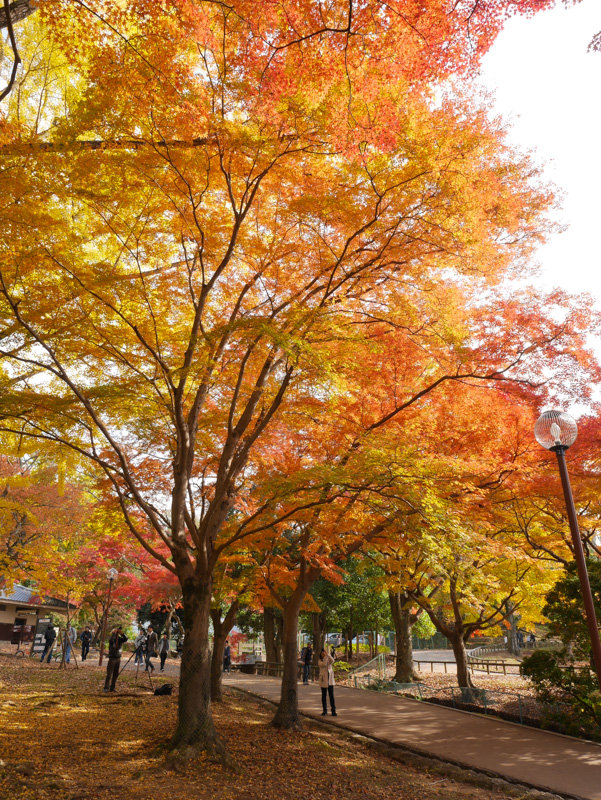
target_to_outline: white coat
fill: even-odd
[[[319,669],[319,684],[321,688],[327,688],[328,685],[333,686],[335,685],[333,665],[334,664],[334,660],[332,656],[326,652],[325,657],[319,659],[318,663]]]

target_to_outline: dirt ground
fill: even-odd
[[[172,800],[297,800],[306,796],[314,800],[474,800],[502,800],[510,795],[496,788],[485,788],[447,776],[439,769],[401,764],[374,751],[370,746],[330,727],[308,721],[302,732],[282,732],[268,726],[274,709],[234,693],[228,693],[224,703],[213,705],[217,729],[226,742],[235,767],[226,767],[203,756],[181,774],[169,770],[164,759],[177,714],[177,696],[155,697],[144,684],[135,686],[133,674],[123,673],[115,695],[101,692],[103,673],[96,667],[63,670],[31,660],[0,654],[0,800]]]

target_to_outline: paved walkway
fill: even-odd
[[[511,780],[525,783],[543,790],[585,800],[601,800],[601,745],[531,728],[492,718],[380,693],[339,686],[335,688],[338,718],[327,717],[327,721],[349,730],[470,768],[486,771]],[[276,702],[280,696],[280,680],[272,678],[234,673],[224,678],[226,684]],[[299,685],[299,708],[304,715],[321,718],[321,695],[317,684]]]

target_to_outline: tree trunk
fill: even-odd
[[[276,661],[279,665],[283,663],[283,641],[284,633],[283,635],[284,621],[280,609],[276,609],[275,618],[275,643]]]
[[[211,698],[212,702],[222,702],[223,697],[222,688],[222,679],[224,650],[227,633],[221,630],[218,634],[214,627],[214,634],[213,647],[211,659]]]
[[[316,665],[321,651],[325,646],[325,642],[327,623],[327,613],[323,611],[321,612],[312,612],[313,634],[312,638],[313,656],[313,664]]]
[[[457,673],[458,687],[466,689],[466,697],[472,699],[472,695],[469,690],[473,688],[473,684],[467,660],[467,656],[464,639],[461,633],[452,632],[450,639],[451,645],[454,653],[457,669]]]
[[[212,702],[222,702],[222,680],[225,643],[235,622],[239,604],[237,600],[232,603],[223,620],[221,618],[221,609],[217,608],[212,608],[210,613],[213,624],[214,635],[213,646],[211,661],[211,698]]]
[[[508,635],[508,649],[509,653],[515,656],[520,656],[520,650],[518,638],[518,618],[513,611],[513,604],[508,603],[508,607],[512,609],[508,617],[509,626]]]
[[[268,663],[279,664],[282,662],[281,649],[283,620],[279,613],[279,609],[272,607],[264,607],[264,638],[266,653],[266,659]]]
[[[409,683],[419,679],[413,669],[411,625],[411,614],[409,604],[409,599],[405,593],[397,592],[388,592],[392,618],[395,630],[395,651],[396,651],[394,680],[400,683]]]
[[[204,580],[189,579],[184,582],[183,589],[184,623],[186,634],[184,639],[180,675],[177,727],[171,742],[173,756],[176,761],[187,761],[200,751],[219,754],[222,758],[226,759],[226,749],[215,729],[211,711],[209,627],[211,596],[211,582],[209,577]]]
[[[297,729],[301,727],[298,709],[298,658],[297,649],[298,621],[300,608],[304,594],[300,598],[294,595],[286,604],[283,610],[283,670],[280,702],[272,723],[276,728],[291,729]]]

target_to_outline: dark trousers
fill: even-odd
[[[85,661],[90,649],[90,644],[86,641],[82,641],[82,645],[81,656],[82,661]]]
[[[303,683],[307,684],[309,681],[309,677],[311,664],[309,663],[304,663],[303,666],[303,672],[302,676],[303,680]]]
[[[120,667],[120,658],[108,658],[107,669],[104,689],[114,691]]]
[[[327,688],[321,687],[322,702],[323,712],[326,713],[327,711],[327,702],[326,700],[328,694],[329,696],[331,711],[333,713],[335,712],[334,687],[329,684]]]
[[[161,671],[163,670],[167,655],[167,652],[161,652],[160,655],[160,667]]]
[[[145,664],[145,671],[153,672],[154,670],[154,666],[151,661],[153,654],[146,653]]]
[[[40,660],[42,663],[46,657],[47,663],[50,663],[52,655],[53,645],[54,647],[54,642],[50,643],[51,644],[46,644]]]

